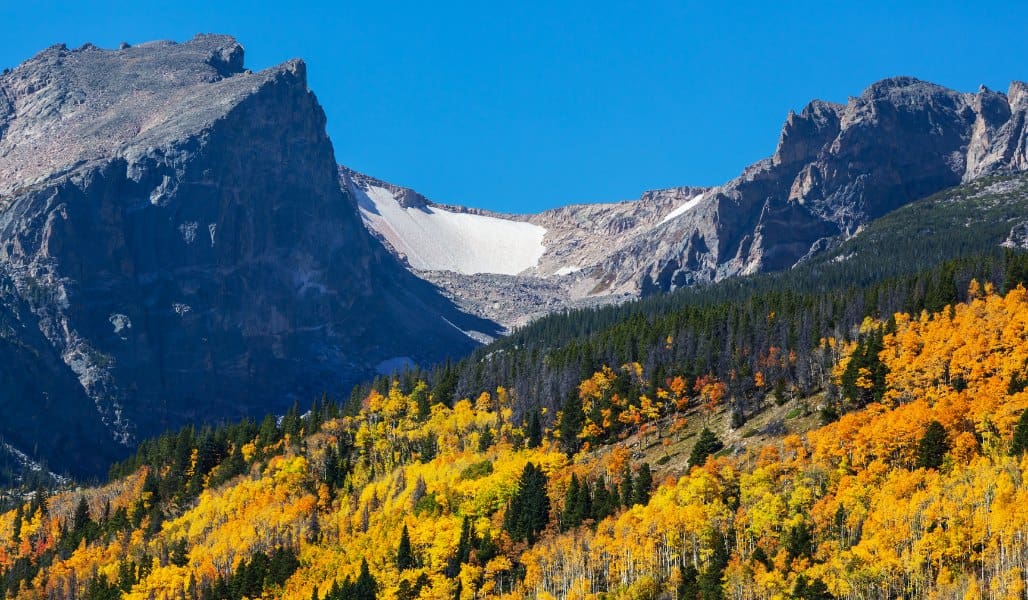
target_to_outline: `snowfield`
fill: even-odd
[[[703,197],[702,193],[695,196],[668,214],[660,221],[659,225],[666,223],[685,213],[699,204]]]
[[[422,208],[404,208],[388,189],[369,185],[367,191],[355,190],[362,216],[369,225],[383,236],[398,252],[404,254],[413,268],[421,270],[447,270],[465,274],[486,273],[514,275],[537,265],[545,250],[543,239],[547,229],[533,224],[479,215],[452,212],[433,206]]]

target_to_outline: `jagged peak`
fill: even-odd
[[[882,79],[873,83],[866,88],[862,94],[863,97],[871,97],[883,95],[893,91],[916,87],[918,88],[925,87],[944,89],[942,86],[910,76],[895,76]]]
[[[432,204],[425,196],[412,189],[392,184],[354,170],[343,165],[337,165],[340,178],[345,182],[351,183],[358,188],[366,192],[369,187],[377,187],[389,190],[403,208],[424,208]]]
[[[1028,83],[1016,80],[1011,82],[1009,89],[1007,94],[1011,109],[1028,109]]]

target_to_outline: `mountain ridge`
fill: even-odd
[[[441,273],[445,269],[414,266],[415,273],[439,285],[468,309],[516,326],[550,310],[623,300],[740,275],[788,268],[838,241],[855,235],[867,222],[905,204],[960,183],[991,174],[1028,169],[1028,85],[1014,80],[1006,95],[983,87],[976,93],[959,92],[911,77],[895,77],[877,81],[844,104],[813,100],[800,110],[787,113],[774,154],[745,168],[739,177],[715,187],[676,187],[646,192],[636,201],[570,205],[528,215],[507,215],[431,202],[419,195],[424,205],[532,223],[546,228],[543,253],[537,263],[517,273]],[[497,299],[484,288],[511,275],[521,278],[516,285],[532,292],[518,295],[505,306],[497,307]],[[379,226],[365,217],[365,224],[374,230]]]
[[[430,285],[410,275],[361,226],[355,199],[338,187],[333,147],[325,131],[325,114],[307,84],[305,62],[295,59],[256,73],[244,69],[242,46],[229,36],[201,35],[182,43],[156,42],[107,51],[88,45],[75,50],[53,45],[0,78],[6,108],[0,108],[0,272],[11,281],[7,302],[16,321],[3,333],[17,359],[1,367],[11,382],[22,382],[31,369],[16,370],[12,365],[39,364],[63,375],[26,383],[28,393],[10,396],[11,411],[33,411],[41,393],[52,400],[54,411],[76,416],[50,433],[4,425],[0,433],[18,449],[53,465],[63,461],[55,446],[40,445],[47,435],[64,436],[83,455],[97,437],[105,455],[124,453],[131,440],[191,421],[209,421],[286,409],[295,398],[342,392],[375,372],[377,365],[402,359],[429,364],[467,352],[479,343],[468,335],[496,336],[496,325],[462,312]],[[106,435],[84,426],[99,420]],[[85,460],[84,473],[103,467]]]

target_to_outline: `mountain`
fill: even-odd
[[[703,372],[730,383],[732,409],[740,420],[750,417],[763,393],[738,375],[762,370],[767,380],[806,395],[829,373],[817,348],[823,339],[852,337],[866,317],[886,319],[894,312],[939,311],[947,304],[964,299],[972,278],[1007,291],[1028,276],[1024,269],[1025,232],[1028,228],[1028,171],[1009,175],[986,176],[911,203],[867,224],[858,234],[788,270],[730,278],[618,304],[557,312],[543,317],[476,351],[461,361],[426,376],[435,388],[455,397],[474,398],[503,386],[515,399],[515,416],[543,406],[552,417],[580,385],[581,375],[604,365],[640,364],[640,385],[650,390],[672,372],[696,376]],[[795,351],[794,363],[769,368],[768,357]]]
[[[1007,95],[982,88],[976,93],[961,93],[907,76],[879,81],[843,105],[814,100],[799,113],[789,112],[774,155],[745,169],[741,176],[717,188],[677,188],[648,192],[635,202],[572,205],[533,215],[503,215],[433,204],[414,192],[362,177],[343,177],[343,185],[374,192],[362,206],[363,221],[419,275],[441,285],[463,306],[508,324],[520,324],[554,308],[614,301],[747,274],[785,269],[855,234],[868,222],[906,204],[952,186],[987,175],[1028,169],[1028,83],[1013,82]],[[411,213],[431,214],[439,211],[534,225],[529,251],[499,268],[487,264],[457,265],[445,260],[419,260],[413,232],[433,230],[399,225]],[[470,240],[434,235],[434,257],[455,253]],[[503,298],[488,291],[498,285],[525,291]],[[502,247],[483,245],[479,252],[505,254]],[[369,216],[370,206],[389,207],[373,218]],[[417,205],[404,205],[398,196],[418,198]]]
[[[380,600],[525,598],[704,599],[1023,598],[1028,554],[1028,377],[1028,293],[1021,284],[1001,295],[987,282],[966,287],[967,299],[931,312],[901,313],[838,331],[816,348],[825,388],[797,398],[768,377],[789,369],[795,349],[787,337],[781,354],[765,355],[759,370],[734,373],[760,394],[760,413],[740,427],[726,408],[737,382],[721,378],[666,355],[667,376],[648,391],[636,364],[605,365],[576,376],[576,387],[553,430],[540,428],[536,419],[511,418],[515,395],[505,388],[445,403],[422,380],[399,377],[357,399],[344,413],[332,402],[262,422],[174,432],[143,444],[135,457],[114,467],[109,484],[17,498],[0,517],[0,590],[7,599],[197,599]],[[815,321],[821,306],[807,305],[792,316]],[[774,328],[781,324],[763,313],[761,321]]]
[[[294,400],[343,391],[375,372],[376,366],[410,362],[430,363],[465,353],[479,344],[468,335],[496,336],[495,324],[463,313],[429,284],[411,275],[362,227],[355,198],[339,187],[333,149],[325,131],[325,115],[307,84],[305,63],[296,59],[254,74],[244,67],[243,48],[230,36],[200,35],[185,43],[156,42],[117,49],[51,47],[0,77],[0,377],[5,415],[0,431],[5,442],[56,467],[92,474],[138,437],[191,421],[214,421],[287,409]]]

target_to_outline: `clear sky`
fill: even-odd
[[[47,46],[61,41],[74,48],[88,41],[105,48],[157,39],[185,40],[198,32],[232,33],[247,49],[247,66],[257,70],[296,56],[307,60],[310,84],[325,108],[338,161],[369,174],[416,189],[435,200],[514,212],[534,211],[566,203],[636,198],[642,190],[668,186],[718,184],[737,175],[744,166],[773,152],[784,115],[813,98],[844,102],[876,79],[907,74],[969,92],[983,84],[1005,91],[1011,79],[1028,79],[1028,2],[731,2],[420,2],[398,3],[377,1],[259,2],[215,1],[124,2],[4,0],[0,5],[0,67],[12,67]]]

